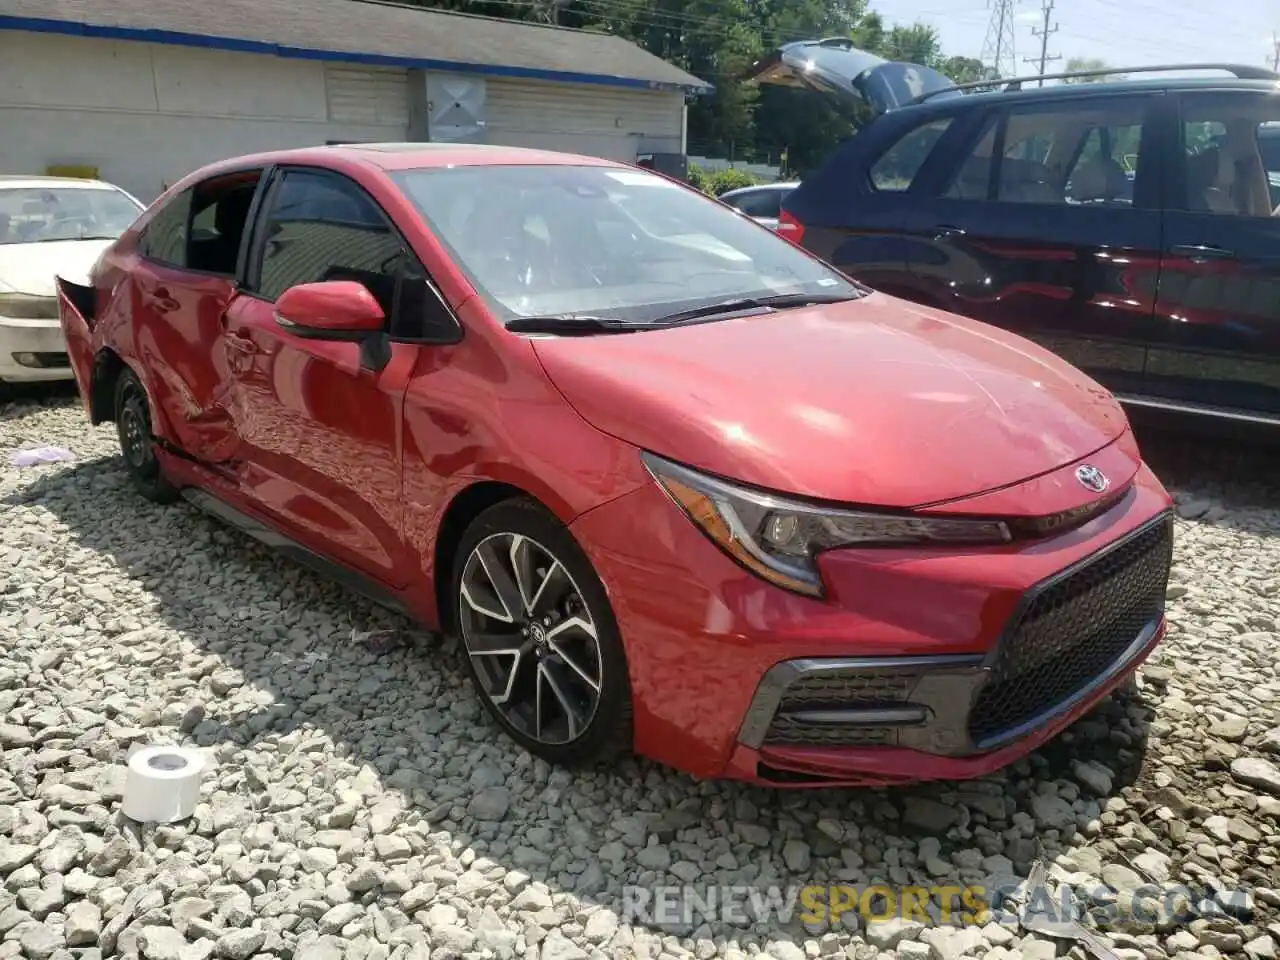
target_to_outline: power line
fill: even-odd
[[[1059,31],[1056,22],[1050,27],[1050,19],[1052,15],[1054,0],[1044,0],[1042,10],[1043,24],[1040,28],[1032,27],[1032,33],[1040,38],[1041,44],[1040,55],[1038,59],[1038,73],[1042,76],[1045,72],[1046,62],[1061,60],[1061,55],[1049,56],[1047,52],[1049,36]],[[1037,58],[1023,58],[1024,62],[1033,63],[1037,62]],[[1038,83],[1040,87],[1044,82],[1042,78]]]
[[[1014,27],[1014,0],[989,0],[991,15],[980,58],[984,64],[990,64],[994,69],[997,76],[1013,76],[1016,71],[1016,65]]]

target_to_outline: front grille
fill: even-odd
[[[889,728],[807,723],[786,715],[791,711],[828,709],[874,708],[901,704],[907,699],[914,679],[900,673],[880,672],[853,669],[802,677],[788,686],[782,696],[765,738],[766,743],[776,744],[828,746],[859,746],[889,743],[893,731]]]
[[[1164,520],[1038,592],[1004,636],[990,680],[981,688],[969,716],[969,734],[975,744],[982,745],[1068,700],[1114,664],[1161,611],[1171,564],[1172,520]]]

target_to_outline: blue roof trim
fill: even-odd
[[[423,58],[414,58],[347,51],[314,49],[229,37],[204,35],[156,29],[107,26],[48,19],[0,15],[0,29],[148,42],[278,56],[286,58],[367,64],[374,66],[416,68],[560,82],[567,82],[636,89],[681,92],[700,95],[714,92],[712,85],[697,86],[603,75],[520,67],[469,63]]]

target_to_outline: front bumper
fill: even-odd
[[[29,319],[0,316],[0,382],[33,382],[70,379],[73,375],[64,339],[58,319]]]
[[[967,551],[850,549],[823,556],[829,600],[802,598],[763,583],[723,556],[656,488],[643,488],[582,517],[572,526],[607,586],[626,646],[635,704],[636,751],[700,777],[729,777],[782,786],[882,784],[985,776],[1052,738],[1123,681],[1164,637],[1164,596],[1171,560],[1172,526],[1168,495],[1145,466],[1138,465],[1125,498],[1084,525],[1040,541]]]

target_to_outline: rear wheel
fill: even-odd
[[[503,502],[481,513],[465,531],[455,558],[451,595],[453,614],[473,681],[491,715],[518,744],[550,763],[580,765],[609,759],[632,745],[631,694],[625,654],[616,622],[603,587],[588,559],[564,526],[538,505],[525,499]]]
[[[164,476],[155,454],[148,397],[136,375],[126,367],[120,374],[116,384],[114,408],[118,436],[128,475],[135,488],[146,498],[158,503],[171,503],[179,497],[179,491]]]

